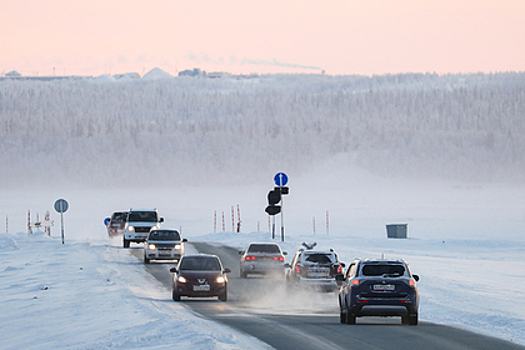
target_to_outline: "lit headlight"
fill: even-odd
[[[179,276],[177,279],[179,283],[186,283],[187,281],[183,276]]]
[[[134,231],[134,226],[128,226],[127,230],[128,229],[130,231]]]
[[[148,247],[149,250],[155,250],[156,248],[155,244],[149,244]]]
[[[218,276],[216,280],[217,283],[223,283],[225,282],[225,278],[222,276]]]
[[[181,245],[180,244],[176,244],[174,247],[174,249],[179,250],[181,249]]]

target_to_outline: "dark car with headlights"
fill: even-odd
[[[239,252],[241,256],[240,263],[240,275],[242,279],[254,274],[261,275],[276,274],[282,278],[284,271],[285,258],[284,257],[287,253],[282,251],[279,245],[275,243],[250,243],[244,250]]]
[[[419,279],[418,275],[412,274],[407,263],[403,260],[366,260],[356,259],[349,266],[347,272],[336,276],[336,280],[341,284],[339,296],[340,314],[340,323],[356,324],[356,317],[369,316],[400,316],[403,324],[418,325],[419,295],[416,283]]]
[[[174,301],[180,301],[182,297],[217,297],[221,301],[227,301],[228,283],[227,273],[232,271],[224,268],[218,256],[203,254],[195,255],[183,255],[176,267],[169,269],[173,273],[172,290],[172,297]]]
[[[184,254],[184,244],[188,239],[182,239],[178,231],[171,229],[152,229],[149,233],[144,246],[144,263],[149,264],[151,260],[179,260]]]

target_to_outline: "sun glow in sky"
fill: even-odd
[[[47,0],[0,0],[0,74],[15,70],[25,75],[97,75],[136,72],[142,75],[156,66],[176,76],[180,71],[197,67],[207,71],[224,71],[234,73],[296,73],[359,74],[370,75],[374,74],[418,72],[455,73],[525,71],[525,0],[286,0],[221,0]]]

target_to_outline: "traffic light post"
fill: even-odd
[[[270,216],[273,216],[272,225],[272,239],[275,239],[275,215],[281,213],[281,239],[284,243],[284,225],[283,204],[282,195],[287,195],[289,192],[289,188],[285,186],[288,181],[288,177],[283,173],[278,173],[274,178],[275,184],[278,186],[268,193],[268,205],[265,210]]]

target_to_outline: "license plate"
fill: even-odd
[[[194,285],[193,288],[194,291],[210,291],[210,285]]]
[[[376,291],[394,291],[395,289],[395,285],[390,285],[391,284],[387,285],[374,285],[373,288]]]
[[[308,273],[308,276],[312,278],[326,278],[329,276],[325,273],[319,272],[316,272],[312,273]]]

